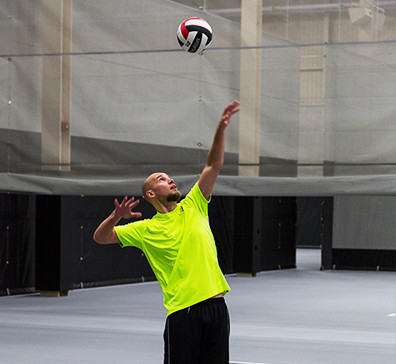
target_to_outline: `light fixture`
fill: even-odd
[[[369,0],[362,0],[357,4],[352,2],[352,6],[348,8],[349,17],[352,24],[358,25],[362,25],[374,19],[375,23],[374,25],[377,30],[381,30],[383,27],[385,19],[384,9],[380,8],[374,3]]]
[[[373,12],[371,9],[364,7],[350,7],[352,8],[348,8],[348,10],[351,22],[356,25],[361,25],[367,22],[373,18]]]

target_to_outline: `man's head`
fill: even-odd
[[[157,172],[150,175],[145,181],[142,186],[142,192],[143,198],[155,206],[155,201],[162,203],[177,202],[181,198],[181,194],[178,190],[174,182],[166,173],[162,172]]]

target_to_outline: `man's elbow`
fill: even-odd
[[[108,235],[104,234],[100,231],[95,231],[93,238],[95,242],[101,245],[121,243],[113,229],[113,232]]]
[[[97,234],[96,230],[93,236],[93,240],[97,243],[101,245],[108,244],[107,239],[106,239],[98,233]]]
[[[95,232],[93,236],[93,240],[97,243],[99,244],[103,244],[99,236],[98,236],[96,232]]]

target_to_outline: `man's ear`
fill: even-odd
[[[146,196],[150,198],[154,198],[155,196],[155,194],[153,190],[147,190],[146,192]]]

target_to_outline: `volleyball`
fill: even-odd
[[[191,53],[200,53],[206,49],[210,43],[212,39],[212,29],[208,22],[203,19],[194,17],[184,20],[179,26],[177,32],[177,39],[181,47],[185,50]]]

